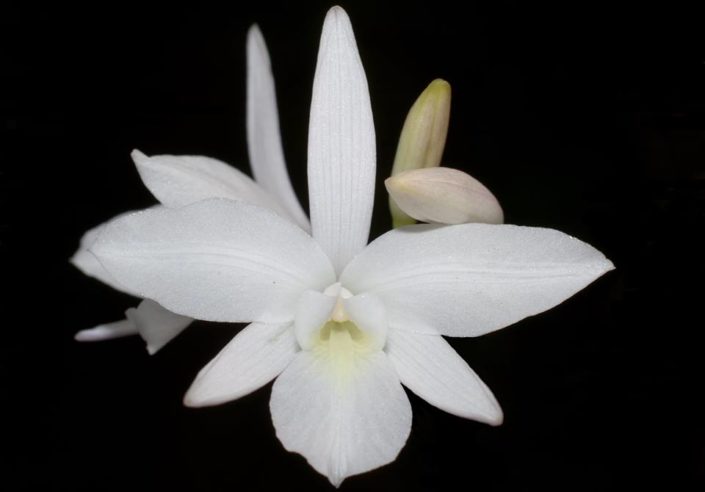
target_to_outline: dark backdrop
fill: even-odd
[[[665,491],[705,489],[705,456],[702,295],[705,193],[705,59],[697,13],[670,3],[652,8],[621,3],[464,2],[427,1],[350,2],[344,4],[352,20],[370,86],[377,133],[379,181],[388,175],[403,117],[416,96],[435,77],[447,78],[454,90],[450,130],[444,163],[470,172],[496,193],[510,223],[556,228],[587,241],[605,253],[618,268],[555,309],[479,339],[454,339],[450,342],[491,387],[505,410],[505,425],[495,428],[447,415],[410,394],[415,415],[411,437],[395,463],[343,483],[342,490],[635,490],[649,485]],[[305,161],[310,93],[319,36],[327,2],[147,3],[2,5],[2,64],[1,233],[3,293],[2,402],[3,489],[82,490],[330,490],[327,481],[277,442],[268,411],[269,386],[236,402],[210,409],[184,409],[180,400],[195,374],[241,327],[199,322],[152,358],[137,338],[81,345],[71,339],[77,330],[119,318],[135,301],[82,275],[67,263],[84,231],[118,213],[154,204],[131,163],[128,152],[205,154],[247,169],[244,120],[245,38],[248,25],[258,21],[269,44],[277,83],[285,151],[299,197],[306,201]],[[372,229],[375,237],[391,226],[381,185]]]

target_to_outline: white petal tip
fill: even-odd
[[[184,406],[192,408],[198,408],[204,406],[196,399],[195,399],[191,393],[191,392],[190,388],[184,396],[182,402]]]
[[[144,162],[150,159],[149,158],[148,156],[137,149],[133,149],[131,153],[131,157],[135,163],[135,164],[139,164],[140,162]]]
[[[158,159],[154,159],[147,155],[136,149],[131,152],[131,157],[137,169],[141,176],[142,176],[144,169],[151,169],[155,168],[159,169],[160,165],[163,166],[163,163]],[[144,177],[141,178],[144,180]]]
[[[598,251],[601,257],[596,259],[591,268],[589,274],[593,277],[593,281],[594,280],[611,271],[616,268],[614,264],[607,258]]]
[[[91,276],[86,266],[87,262],[91,260],[87,255],[93,255],[85,249],[79,249],[74,255],[69,258],[69,263],[80,271],[84,274]]]
[[[337,5],[330,8],[327,13],[326,18],[331,18],[335,16],[343,16],[344,19],[348,17],[346,11],[340,6]]]
[[[488,400],[487,400],[482,413],[476,413],[474,416],[468,417],[479,422],[495,427],[502,425],[504,421],[504,416],[502,408],[490,390],[487,388],[487,394]]]
[[[68,259],[69,263],[75,267],[80,269],[80,267],[78,263],[79,257],[82,251],[86,251],[85,250],[79,249]]]
[[[195,388],[197,384],[200,385],[200,381],[197,378],[186,393],[183,398],[182,402],[184,406],[191,408],[200,408],[220,405],[237,398],[238,396],[231,398],[221,398],[199,394],[199,391]]]
[[[485,409],[479,410],[477,407],[465,409],[456,409],[455,411],[445,408],[440,408],[459,417],[496,427],[502,425],[504,421],[503,411],[499,405],[495,400],[494,405],[495,406],[489,407],[485,404]]]
[[[69,259],[69,263],[86,275],[91,276],[95,276],[101,269],[100,265],[97,259],[83,243],[79,248]]]
[[[349,32],[352,37],[352,26],[348,15],[342,7],[338,6],[335,6],[328,10],[325,18],[323,28],[323,36],[327,33],[336,31],[339,32]]]
[[[495,414],[489,415],[486,419],[481,421],[491,426],[496,427],[501,426],[504,421],[504,416],[501,408],[497,407]]]
[[[99,341],[103,338],[97,338],[93,332],[93,329],[85,329],[87,330],[82,330],[78,332],[74,335],[74,340],[80,342],[88,342]]]
[[[217,402],[211,402],[208,398],[204,398],[198,394],[197,388],[200,384],[199,378],[198,375],[185,394],[182,401],[183,405],[187,407],[194,408],[199,408],[203,407],[216,405],[222,402],[215,401]]]
[[[252,24],[248,31],[247,36],[247,44],[248,50],[255,48],[261,50],[266,50],[264,38],[261,30],[257,24]]]

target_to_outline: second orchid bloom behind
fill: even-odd
[[[311,466],[337,486],[347,477],[377,468],[394,460],[405,443],[411,429],[411,407],[402,384],[433,405],[455,415],[495,425],[502,423],[502,410],[489,389],[442,336],[480,336],[557,305],[613,267],[599,250],[555,230],[507,225],[465,224],[451,226],[415,225],[393,229],[367,245],[373,204],[376,161],[375,134],[367,82],[349,19],[341,7],[330,9],[324,24],[314,81],[309,128],[308,167],[310,222],[296,210],[281,156],[271,73],[250,56],[248,81],[258,73],[260,85],[272,88],[248,97],[248,134],[251,158],[266,156],[271,167],[255,175],[270,192],[270,202],[233,196],[231,185],[246,182],[239,192],[253,192],[249,181],[241,177],[231,183],[232,169],[204,158],[153,158],[142,178],[165,206],[122,216],[103,226],[88,249],[113,284],[188,319],[250,323],[199,373],[184,399],[191,406],[214,405],[244,396],[274,380],[270,406],[275,432],[287,450],[302,454]],[[198,200],[193,195],[194,179],[198,184]]]

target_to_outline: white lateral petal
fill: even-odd
[[[384,301],[390,324],[406,329],[408,325],[436,327],[437,333],[452,336],[477,336],[496,330],[553,307],[576,293],[613,267],[612,263],[600,252],[586,243],[555,230],[508,225],[465,224],[444,227],[424,225],[406,227],[390,231],[373,242],[346,267],[340,281],[353,292],[374,292]]]
[[[295,331],[297,340],[302,349],[310,349],[324,324],[328,321],[337,302],[337,298],[315,291],[309,290],[304,293],[298,302],[295,317]]]
[[[149,157],[135,149],[131,154],[142,180],[151,193],[166,207],[177,208],[209,198],[224,198],[243,201],[247,203],[270,209],[291,220],[290,215],[274,198],[248,176],[230,165],[212,158],[200,156],[157,155]]]
[[[263,36],[258,27],[254,25],[249,30],[247,40],[247,130],[248,148],[252,172],[257,183],[274,197],[300,227],[310,232],[310,223],[293,189],[287,170],[281,140],[274,81],[267,49]]]
[[[301,351],[273,384],[270,408],[277,436],[287,450],[303,455],[314,469],[327,477],[337,487],[347,477],[371,470],[393,461],[405,443],[410,431],[411,421],[411,409],[408,399],[390,362],[383,352],[374,352],[358,358],[349,374],[342,374],[330,365],[335,363],[312,351]]]
[[[239,332],[198,374],[185,396],[183,404],[193,407],[216,405],[242,397],[262,387],[281,373],[294,357],[298,349],[291,324],[268,324],[252,323]]]
[[[368,293],[363,293],[343,300],[344,307],[355,325],[371,337],[374,344],[372,347],[377,350],[381,350],[384,346],[386,339],[388,328],[388,324],[386,314],[386,310],[383,303],[376,295]]]
[[[100,281],[119,291],[132,295],[136,295],[117,282],[105,269],[95,256],[89,249],[106,226],[110,221],[107,221],[87,231],[81,238],[79,247],[69,261],[83,273]],[[114,217],[111,221],[122,217],[135,212],[130,212]]]
[[[90,329],[82,330],[75,334],[74,339],[81,342],[92,342],[108,340],[125,336],[136,335],[138,332],[137,328],[131,320],[127,319],[123,319],[115,322],[102,324]]]
[[[193,320],[190,318],[182,316],[167,310],[152,300],[146,299],[141,302],[137,308],[131,308],[126,311],[126,316],[134,325],[145,342],[149,354],[153,355],[190,325]]]
[[[213,198],[178,209],[165,208],[137,213],[111,223],[98,238],[92,249],[105,268],[120,282],[147,298],[154,300],[170,311],[197,319],[238,322],[284,322],[293,320],[296,302],[304,290],[321,289],[336,280],[329,260],[314,240],[297,226],[268,210],[241,202]]]
[[[440,335],[426,335],[391,329],[388,337],[386,351],[402,383],[413,392],[431,404],[451,414],[493,425],[500,425],[503,420],[502,411],[493,394],[480,378]]]
[[[347,262],[366,245],[369,233],[375,186],[375,136],[368,87],[348,16],[341,7],[333,7],[328,13],[323,27],[313,88],[309,128],[308,167],[309,198],[313,236],[328,254],[339,273]]]

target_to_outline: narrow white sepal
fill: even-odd
[[[259,26],[253,25],[248,32],[247,41],[247,142],[252,171],[256,182],[278,201],[282,208],[286,210],[294,221],[305,230],[310,232],[310,223],[293,189],[286,167],[281,139],[274,80],[271,69],[268,51]]]
[[[376,156],[375,135],[369,93],[364,71],[348,16],[341,7],[333,7],[327,14],[323,27],[313,88],[309,128],[308,157],[308,176],[312,234],[329,256],[338,273],[355,254],[365,247],[368,238],[374,197]]]
[[[376,294],[384,303],[390,323],[403,329],[407,326],[435,327],[438,334],[453,336],[478,336],[501,328],[546,310],[562,302],[614,267],[604,255],[588,244],[555,230],[511,225],[464,224],[451,226],[415,225],[392,230],[375,240],[347,266],[340,278],[341,283],[354,292],[368,292]]]
[[[119,320],[119,321],[98,325],[92,328],[79,331],[74,336],[74,340],[81,342],[94,342],[114,339],[127,336],[136,335],[138,331],[134,323],[128,319]]]
[[[306,289],[321,290],[336,280],[329,260],[314,240],[296,225],[265,209],[244,203],[221,199],[210,199],[177,209],[162,208],[133,214],[111,223],[103,232],[91,249],[107,270],[120,282],[144,297],[154,300],[170,311],[196,319],[237,322],[285,322],[293,320],[296,302]]]
[[[386,179],[384,185],[394,201],[401,210],[413,218],[423,222],[443,224],[456,224],[476,222],[498,224],[503,223],[503,212],[497,200],[489,190],[473,177],[459,170],[443,167],[433,167],[406,171]]]
[[[396,370],[402,383],[413,392],[431,404],[451,414],[493,425],[500,425],[503,420],[503,413],[492,392],[469,366],[441,336],[416,334],[391,328],[385,350]]]
[[[271,324],[252,323],[239,332],[198,374],[184,398],[184,404],[193,407],[216,405],[242,397],[260,388],[279,375],[294,357],[298,349],[291,324]]]
[[[146,344],[146,348],[150,355],[153,355],[190,325],[193,319],[169,311],[150,299],[146,299],[141,302],[137,308],[131,308],[126,311],[127,318],[131,321]]]
[[[377,468],[393,461],[407,440],[411,425],[411,407],[395,371],[385,354],[381,351],[368,353],[355,359],[354,370],[342,373],[334,367],[335,361],[328,360],[324,353],[302,350],[276,380],[272,389],[270,408],[277,436],[287,450],[303,455],[314,469],[327,477],[334,486],[339,486],[345,478]]]

